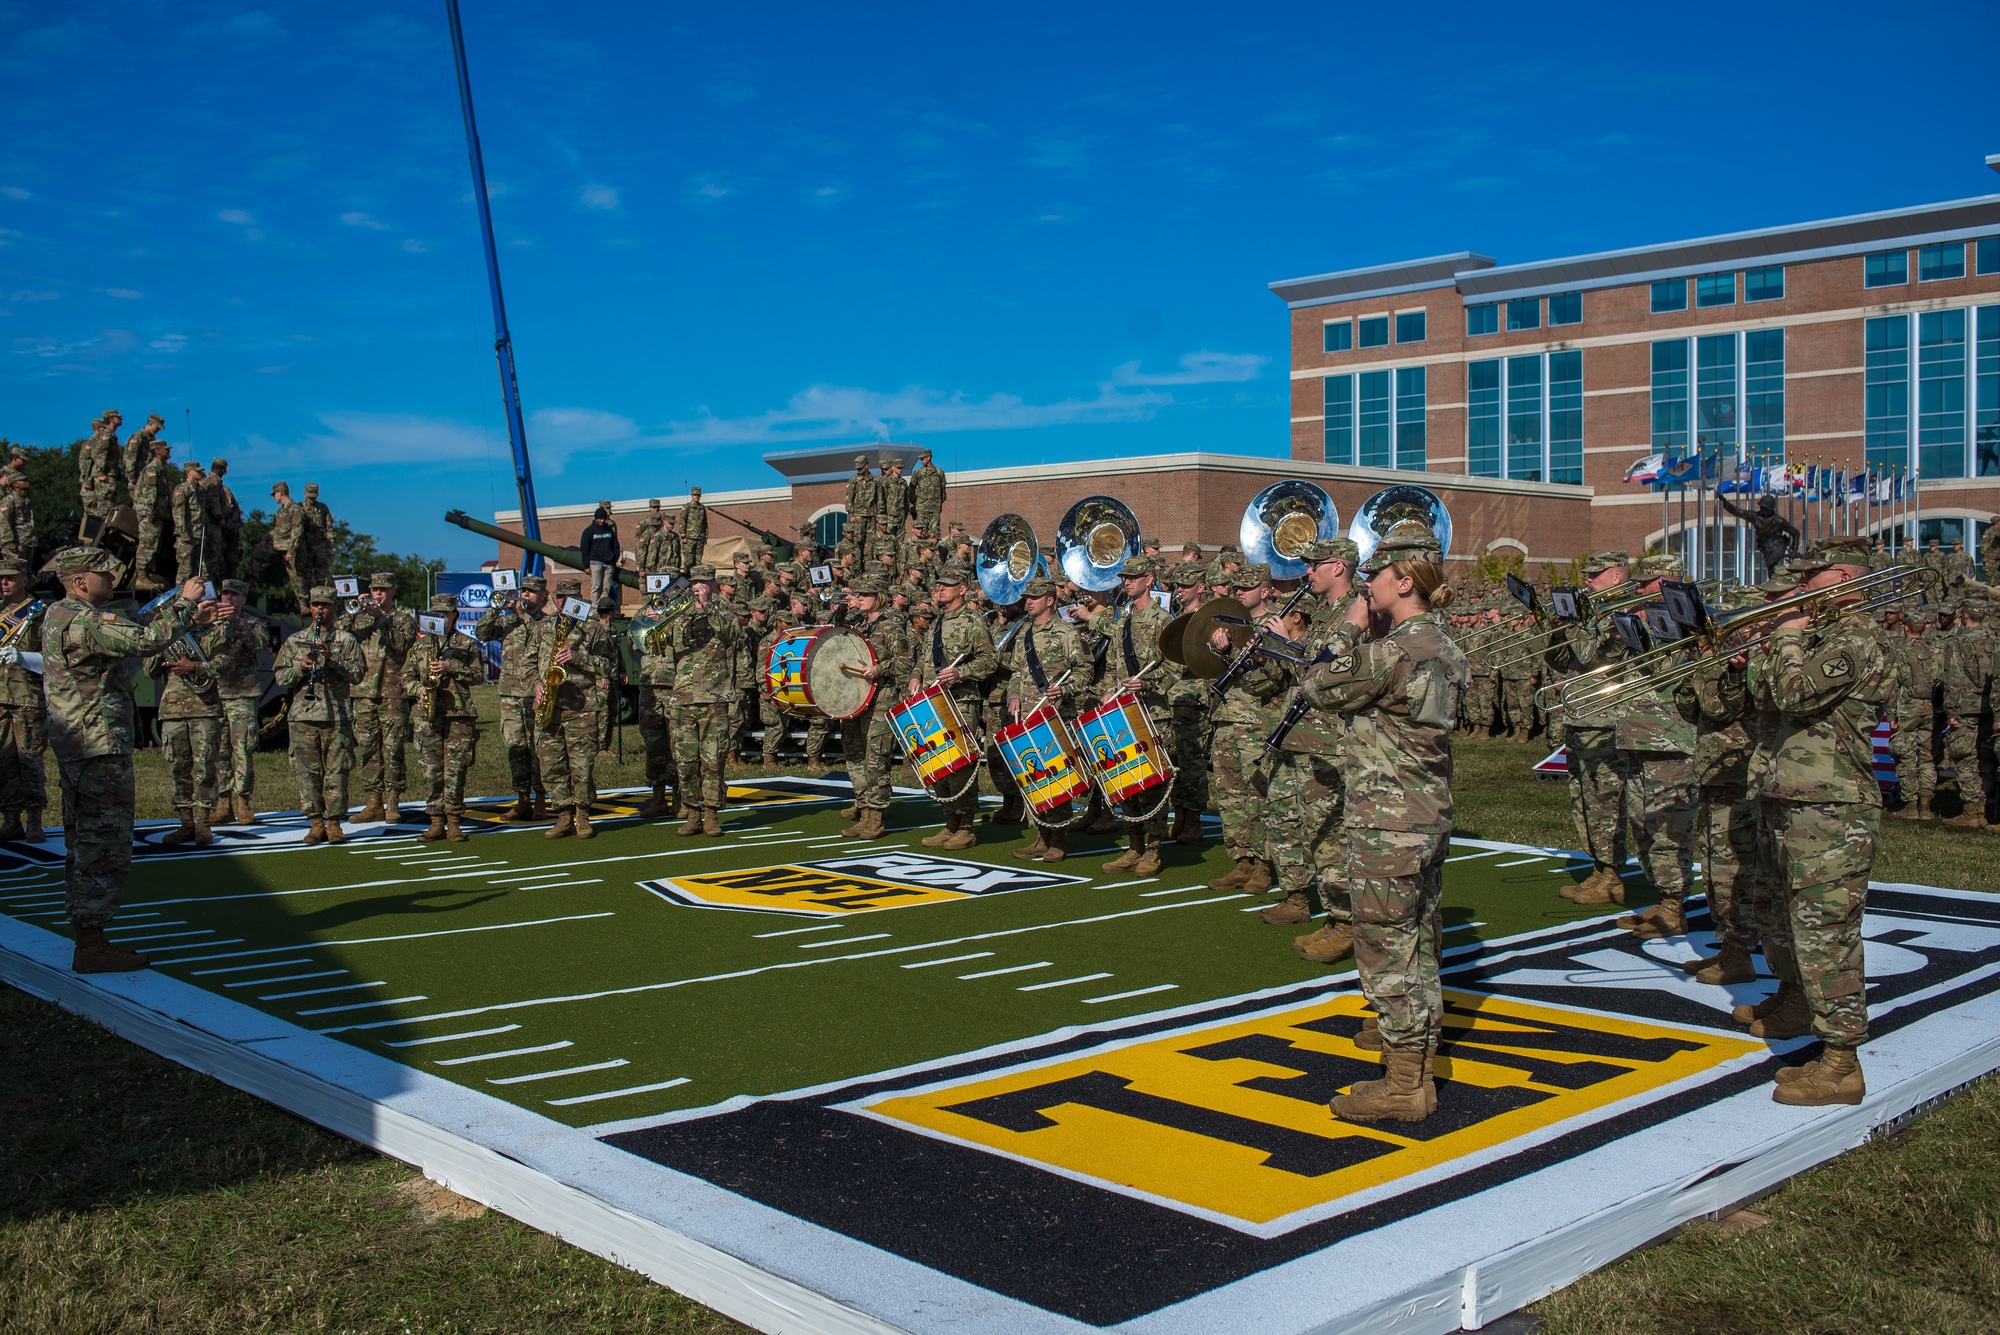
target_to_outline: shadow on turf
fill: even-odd
[[[308,933],[343,928],[358,922],[385,916],[457,912],[491,900],[503,898],[510,892],[503,890],[477,892],[464,890],[438,889],[379,895],[335,905],[286,920],[287,928]]]

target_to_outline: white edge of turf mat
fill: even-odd
[[[600,1143],[585,1133],[156,973],[80,977],[67,970],[68,939],[0,916],[0,978],[101,1024],[131,1041],[411,1164],[448,1188],[645,1275],[772,1335],[800,1332],[1075,1332],[1095,1327],[992,1292]],[[2000,1066],[2000,992],[1938,1012],[1870,1043],[1864,1051],[1870,1092],[1859,1106],[1799,1110],[1774,1103],[1762,1084],[1581,1154],[1110,1327],[1140,1335],[1202,1335],[1215,1330],[1433,1335],[1480,1327],[1697,1218],[1726,1209],[1864,1142],[1884,1127]],[[1887,883],[1880,887],[1984,900],[1974,893]]]

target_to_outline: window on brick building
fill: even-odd
[[[1426,367],[1396,369],[1396,422],[1395,467],[1402,470],[1423,471],[1426,466],[1426,392],[1427,380]]]
[[[1363,372],[1357,376],[1357,464],[1367,467],[1388,468],[1393,466],[1391,383],[1390,371]]]
[[[1651,313],[1662,313],[1680,311],[1687,309],[1687,280],[1678,278],[1658,281],[1651,283]]]
[[[1389,342],[1389,318],[1385,316],[1363,318],[1359,320],[1359,347],[1366,348],[1387,346]]]
[[[1688,452],[1689,389],[1688,342],[1685,338],[1653,342],[1651,362],[1651,444],[1654,452],[1678,458]]]
[[[1864,285],[1869,288],[1907,284],[1908,280],[1907,263],[1907,250],[1894,250],[1869,254],[1864,259]]]
[[[1907,469],[1910,463],[1908,448],[1909,413],[1908,394],[1909,370],[1908,317],[1897,315],[1866,320],[1864,335],[1864,448],[1866,463],[1877,467]]]
[[[1981,307],[1976,313],[1975,377],[1975,469],[1978,476],[2000,476],[2000,307]],[[2000,576],[2000,571],[1988,570],[1988,582]]]
[[[1498,359],[1470,362],[1467,368],[1467,471],[1472,476],[1497,477],[1501,475],[1500,423],[1501,415],[1501,363]]]
[[[2000,237],[1989,237],[1978,240],[1976,244],[1976,272],[1980,275],[1988,275],[2000,273]]]
[[[1426,337],[1426,312],[1422,311],[1398,313],[1395,318],[1395,329],[1397,344],[1424,342]]]
[[[1732,272],[1699,276],[1696,285],[1696,303],[1698,308],[1705,308],[1734,305],[1736,301],[1736,275]]]
[[[1513,331],[1538,329],[1541,325],[1541,303],[1539,298],[1510,299],[1507,303],[1508,330]]]
[[[1699,452],[1735,457],[1738,444],[1737,387],[1737,337],[1734,333],[1696,338],[1695,355],[1695,444]]]
[[[1580,485],[1583,481],[1582,426],[1582,351],[1554,352],[1548,355],[1549,440],[1548,481],[1560,484]]]
[[[1745,459],[1751,463],[1769,466],[1785,462],[1785,331],[1781,329],[1747,331],[1744,336],[1745,396],[1744,409]]]
[[[1328,376],[1324,381],[1324,458],[1327,463],[1351,465],[1354,461],[1354,377],[1350,375]]]
[[[1921,476],[1927,479],[1966,476],[1966,311],[1962,308],[1918,314],[1918,457]]]
[[[1352,322],[1345,320],[1328,322],[1323,325],[1323,351],[1327,353],[1345,352],[1351,349],[1353,334]]]
[[[1513,480],[1543,481],[1542,359],[1538,354],[1507,359],[1507,476]]]
[[[1927,282],[1948,279],[1962,278],[1965,273],[1965,247],[1962,241],[1919,247],[1919,282]]]
[[[1548,325],[1553,326],[1578,324],[1582,322],[1582,296],[1580,292],[1573,292],[1551,295],[1548,299]]]
[[[1744,274],[1744,301],[1750,303],[1781,299],[1785,296],[1785,270],[1783,266],[1770,266],[1746,270]]]
[[[1478,336],[1496,333],[1498,329],[1498,304],[1489,302],[1471,305],[1466,308],[1467,328],[1467,336]]]

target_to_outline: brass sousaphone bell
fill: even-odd
[[[1264,489],[1247,505],[1239,527],[1239,542],[1247,564],[1267,564],[1274,579],[1295,579],[1304,575],[1307,567],[1300,556],[1314,541],[1336,539],[1340,534],[1338,511],[1331,497],[1322,488],[1308,481],[1287,478]]]
[[[1372,495],[1359,508],[1348,530],[1348,537],[1356,543],[1359,561],[1366,561],[1384,536],[1398,523],[1412,521],[1421,523],[1430,529],[1438,541],[1441,558],[1449,553],[1452,535],[1452,521],[1444,502],[1433,491],[1411,484],[1395,484]]]
[[[1022,601],[1027,581],[1046,574],[1046,561],[1040,552],[1034,530],[1025,517],[1012,513],[1002,513],[988,524],[975,550],[974,561],[977,580],[985,597],[997,606],[1008,606]]]
[[[1100,495],[1087,497],[1072,505],[1059,523],[1057,534],[1058,561],[1065,575],[1079,587],[1097,593],[1118,587],[1123,562],[1141,552],[1139,523],[1129,508],[1115,498]]]

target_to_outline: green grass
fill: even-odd
[[[496,1215],[431,1217],[411,1189],[411,1170],[149,1054],[40,1002],[0,988],[0,1032],[9,1080],[0,1083],[0,1118],[10,1150],[0,1168],[0,1330],[722,1330],[732,1323],[640,1278]],[[1700,1226],[1582,1280],[1538,1306],[1550,1331],[1983,1330],[2000,1324],[1994,1248],[2000,1177],[2000,1088],[1991,1080],[1914,1128],[1801,1177],[1755,1207],[1773,1222],[1743,1234]],[[1572,845],[1565,786],[1526,774],[1540,750],[1497,742],[1458,745],[1459,831],[1467,836]],[[1980,886],[1995,836],[1888,821],[1877,879]],[[1578,913],[1541,890],[1479,905],[1490,935]],[[735,950],[768,917],[672,910]],[[284,756],[260,756],[260,806],[295,806]],[[1279,948],[1220,966],[1214,989],[1261,960],[1267,986],[1299,972]],[[164,777],[155,752],[139,757],[142,814],[164,814]],[[470,847],[524,840],[516,860],[581,856],[577,845],[508,834]],[[506,790],[497,730],[489,730],[473,791]],[[1119,948],[1178,967],[1175,933],[1165,931]],[[639,782],[637,738],[628,735],[630,764],[601,769],[600,787]],[[876,915],[869,925],[935,923],[950,906]],[[587,850],[595,858],[643,836],[610,830]],[[1003,918],[1020,910],[997,902],[963,907]],[[848,1066],[874,1061],[873,1051],[840,1055]],[[833,1055],[804,1054],[802,1070]]]

